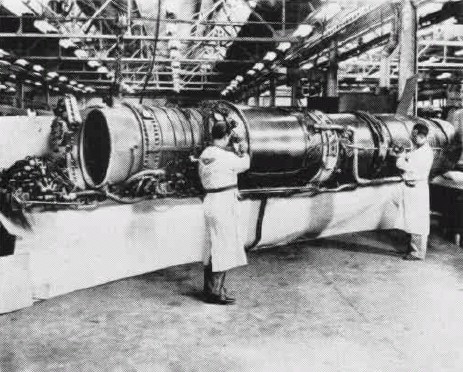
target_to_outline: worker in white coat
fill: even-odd
[[[450,122],[454,125],[456,133],[460,142],[460,145],[463,145],[463,108],[454,111],[451,116],[446,119]],[[463,152],[462,152],[456,166],[457,171],[458,170],[463,170]]]
[[[410,234],[410,242],[408,252],[403,258],[407,260],[423,260],[426,254],[428,237],[430,229],[430,211],[429,188],[428,184],[430,171],[433,163],[433,151],[428,142],[428,128],[425,124],[419,123],[413,127],[412,134],[412,150],[405,154],[400,155],[397,160],[397,167],[403,171],[404,185],[403,189],[402,208],[404,220],[404,230]]]
[[[234,303],[235,299],[227,295],[224,285],[226,270],[247,264],[247,258],[244,249],[244,242],[240,232],[239,223],[239,210],[237,180],[237,174],[246,171],[250,166],[250,158],[247,152],[247,145],[242,141],[233,145],[234,151],[230,150],[230,140],[232,135],[230,126],[224,121],[218,121],[211,129],[212,144],[203,151],[199,160],[199,173],[202,185],[206,193],[203,203],[208,240],[204,254],[204,294],[206,302],[223,305]]]

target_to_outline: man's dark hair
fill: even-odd
[[[212,139],[221,139],[230,134],[230,128],[225,121],[217,121],[213,126],[211,131],[211,135]]]
[[[428,135],[429,131],[429,130],[428,126],[422,123],[418,123],[414,125],[413,130],[413,131],[416,130],[418,134],[422,134],[426,136]]]

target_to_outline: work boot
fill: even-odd
[[[205,302],[215,304],[227,305],[235,302],[234,298],[227,296],[224,286],[225,277],[226,271],[218,272],[212,272],[211,270],[209,280],[205,285],[205,289],[204,294]]]

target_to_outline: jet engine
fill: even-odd
[[[324,114],[320,112],[280,108],[264,108],[237,106],[227,102],[206,102],[198,108],[158,107],[125,103],[117,107],[95,107],[87,110],[80,138],[80,162],[86,183],[93,188],[116,185],[135,179],[137,174],[157,176],[156,194],[190,193],[200,188],[193,160],[210,141],[210,129],[216,120],[224,120],[234,127],[234,135],[248,142],[251,159],[251,168],[239,179],[239,187],[243,193],[283,192],[308,189],[335,190],[349,185],[354,187],[402,180],[396,167],[394,154],[411,149],[410,137],[413,126],[420,121],[430,128],[430,143],[434,150],[434,160],[432,175],[444,172],[453,167],[460,151],[456,144],[454,126],[444,121],[407,117],[390,114],[372,115],[366,112],[359,112],[348,114]]]

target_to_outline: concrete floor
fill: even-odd
[[[229,275],[228,286],[236,292],[238,303],[233,306],[204,305],[199,299],[199,290],[202,285],[202,268],[199,263],[172,268],[65,295],[36,304],[32,307],[0,317],[0,371],[254,371],[462,371],[463,365],[463,250],[436,236],[431,237],[429,255],[425,262],[403,261],[394,248],[402,249],[403,235],[384,232],[357,234],[298,244],[250,254],[250,266],[237,269]]]

